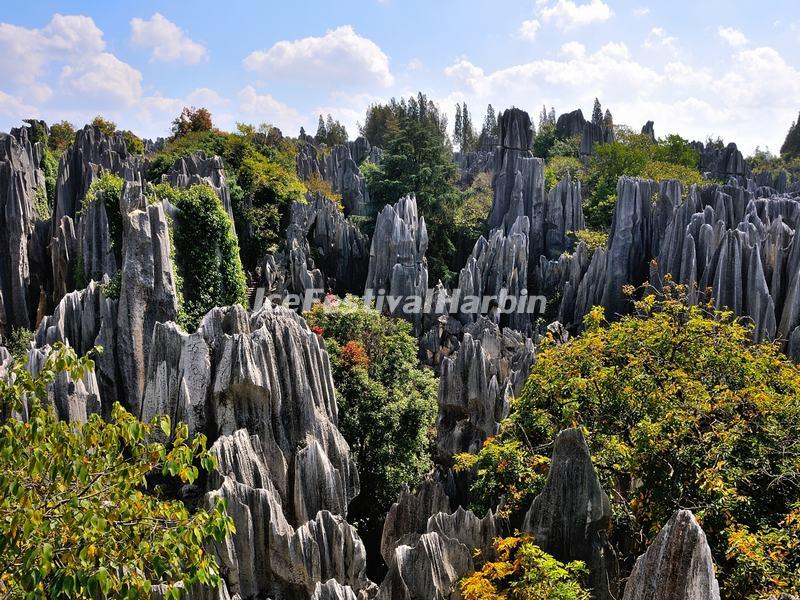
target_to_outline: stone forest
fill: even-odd
[[[321,117],[316,135],[242,123],[233,132],[217,128],[208,109],[184,108],[167,138],[144,139],[101,116],[83,127],[28,118],[0,137],[0,383],[3,401],[0,440],[0,595],[4,598],[148,598],[315,600],[571,599],[638,600],[792,599],[800,592],[800,247],[800,123],[791,124],[780,156],[759,151],[746,158],[732,141],[659,136],[659,122],[620,126],[597,99],[592,113],[489,108],[477,128],[465,102],[457,106],[453,133],[441,106],[421,94],[370,105],[354,138],[336,119]],[[544,297],[540,311],[504,313],[497,305],[506,296]],[[378,291],[402,299],[428,297],[427,310],[406,311],[371,300]],[[466,296],[485,301],[488,310],[467,310]],[[284,301],[290,294],[310,300],[301,307]]]

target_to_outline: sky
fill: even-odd
[[[7,130],[30,116],[53,122],[65,119],[80,127],[98,113],[145,138],[164,136],[183,106],[207,106],[219,128],[234,129],[236,122],[269,123],[294,136],[302,125],[313,135],[319,113],[331,114],[345,125],[352,139],[369,104],[424,91],[452,118],[456,102],[467,102],[475,124],[481,123],[488,102],[498,111],[513,106],[527,110],[536,120],[543,104],[560,114],[580,107],[589,117],[595,96],[613,113],[615,122],[638,129],[652,118],[657,136],[675,133],[700,141],[712,136],[736,142],[747,155],[757,146],[778,152],[787,130],[800,111],[800,17],[796,0],[762,2],[709,0],[638,1],[606,0],[339,0],[335,1],[177,0],[5,1],[0,9],[0,130]]]

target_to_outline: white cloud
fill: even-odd
[[[537,33],[540,27],[540,22],[534,19],[532,20],[527,20],[523,22],[518,31],[519,36],[526,40],[530,41],[534,41]]]
[[[39,29],[22,27],[7,23],[0,23],[0,77],[4,82],[23,85],[30,85],[42,75],[47,64],[52,61],[80,60],[82,56],[94,55],[102,51],[105,46],[102,32],[90,17],[78,15],[66,15],[55,14],[44,28]]]
[[[716,68],[679,60],[668,61],[663,67],[652,67],[635,58],[624,44],[607,44],[593,51],[574,41],[563,45],[555,58],[541,59],[496,70],[485,70],[464,56],[445,69],[444,74],[451,82],[449,97],[459,97],[471,106],[481,106],[490,101],[498,110],[515,105],[537,114],[541,105],[555,106],[559,114],[579,107],[588,111],[595,96],[614,114],[615,122],[637,129],[650,118],[655,120],[658,135],[677,133],[687,138],[703,140],[707,135],[720,135],[727,141],[735,141],[746,155],[758,145],[778,148],[789,125],[797,116],[796,98],[800,97],[800,70],[773,48],[767,47],[741,49]],[[765,94],[764,90],[773,88],[775,80],[781,82],[782,94]],[[670,37],[663,28],[654,34],[654,40],[664,40]]]
[[[206,87],[202,87],[194,90],[187,96],[186,100],[190,105],[198,107],[202,106],[204,107],[223,106],[229,104],[230,101],[211,88]]]
[[[389,67],[389,58],[374,42],[357,34],[350,25],[346,25],[327,31],[323,37],[310,37],[289,41],[279,41],[266,51],[254,51],[244,59],[243,64],[249,70],[269,75],[317,81],[334,82],[338,85],[376,85],[387,87],[395,82]]]
[[[634,9],[633,12],[634,15],[640,17],[648,15],[650,11],[649,7],[640,7]]]
[[[666,47],[674,52],[677,51],[676,45],[677,39],[676,37],[668,35],[665,29],[661,27],[653,27],[648,35],[648,36],[642,46],[649,49],[660,47]]]
[[[140,18],[133,18],[130,22],[132,34],[131,40],[134,46],[153,49],[150,58],[150,62],[182,62],[188,64],[195,64],[207,58],[207,50],[203,45],[193,40],[177,25],[156,11],[148,21]]]
[[[746,45],[748,41],[747,37],[741,31],[731,27],[727,27],[719,26],[717,33],[722,39],[732,47],[738,47]]]
[[[566,31],[597,22],[607,21],[613,14],[611,8],[602,0],[591,0],[587,3],[579,4],[572,0],[557,0],[556,4],[552,6],[543,5],[539,14],[540,18],[546,23],[553,22],[557,28]]]
[[[38,116],[39,111],[33,106],[25,103],[19,99],[0,90],[0,115],[5,119],[13,121],[31,117],[34,118]]]
[[[60,81],[64,88],[80,97],[91,98],[92,103],[99,106],[122,107],[132,106],[139,100],[142,94],[141,80],[142,76],[140,72],[110,53],[101,53],[87,61],[80,63],[75,66],[68,65],[63,68],[60,77]]]
[[[241,110],[244,115],[259,122],[267,122],[292,135],[299,127],[301,120],[300,114],[293,108],[279,101],[269,94],[258,94],[254,86],[248,85],[241,90],[238,95]]]

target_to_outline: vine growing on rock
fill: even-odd
[[[246,281],[231,220],[212,188],[206,185],[196,185],[184,190],[178,190],[162,184],[156,192],[167,197],[179,210],[173,236],[175,251],[175,263],[182,282],[183,307],[179,318],[181,326],[190,331],[195,329],[204,315],[213,307],[239,303],[247,306]]]

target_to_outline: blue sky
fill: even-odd
[[[479,123],[489,101],[499,110],[514,105],[537,115],[543,103],[560,113],[579,107],[589,114],[594,96],[613,112],[616,121],[636,128],[653,118],[658,136],[673,132],[698,139],[717,134],[749,151],[758,145],[777,151],[789,126],[800,110],[800,17],[796,2],[651,1],[581,0],[482,0],[440,1],[395,0],[266,2],[246,1],[47,2],[5,2],[0,14],[0,129],[6,130],[30,115],[53,121],[65,118],[80,126],[98,112],[148,138],[166,134],[171,121],[184,105],[208,106],[220,128],[233,128],[236,121],[271,122],[294,136],[301,124],[314,133],[317,114],[329,112],[346,124],[352,137],[369,103],[424,90],[450,115],[456,102],[465,100]]]

